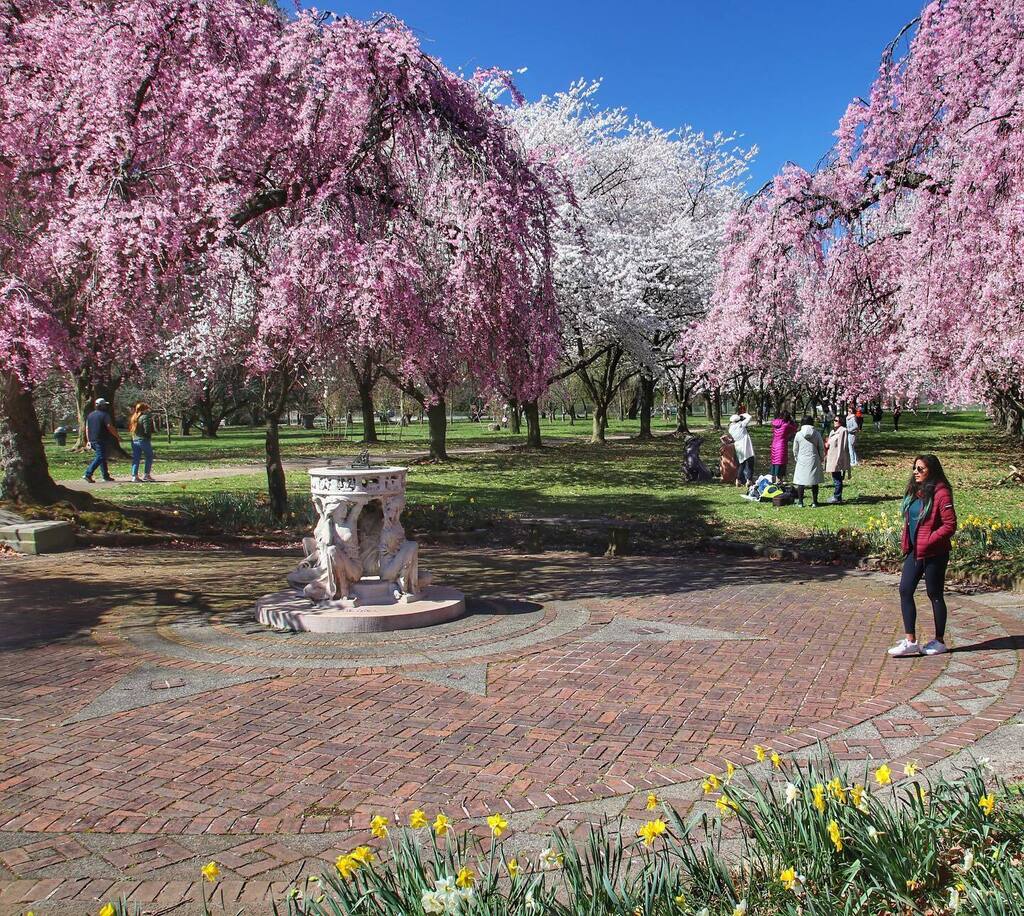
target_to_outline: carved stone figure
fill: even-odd
[[[355,501],[342,500],[324,507],[323,514],[316,528],[316,569],[320,574],[305,585],[302,594],[315,601],[334,601],[343,600],[350,597],[350,585],[362,578],[362,567],[359,555],[356,527],[362,504]]]
[[[379,546],[379,574],[382,580],[396,581],[398,593],[406,599],[416,597],[430,583],[431,577],[429,573],[420,573],[418,562],[418,546],[416,542],[405,538],[405,531],[399,520],[405,504],[404,496],[397,495],[383,501],[383,525],[381,530]]]

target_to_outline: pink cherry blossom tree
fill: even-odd
[[[267,412],[267,472],[274,509],[282,513],[287,503],[276,428],[287,395],[312,360],[346,346],[389,344],[404,378],[435,362],[464,364],[486,383],[510,360],[528,362],[534,354],[506,346],[498,333],[511,319],[553,334],[547,272],[550,199],[509,127],[478,89],[423,54],[411,33],[392,19],[370,24],[305,12],[290,20],[251,0],[132,0],[68,6],[59,0],[2,6],[5,78],[0,93],[0,187],[6,208],[0,236],[0,358],[5,363],[3,422],[17,430],[15,450],[4,458],[5,491],[20,496],[53,497],[28,394],[34,379],[51,366],[96,374],[116,365],[132,371],[191,320],[213,327],[243,290],[251,307],[246,367],[264,383]],[[213,313],[195,309],[206,300]]]
[[[704,352],[703,369],[714,379],[740,364],[772,368],[809,384],[830,387],[849,397],[941,397],[952,401],[988,400],[1019,433],[1024,411],[1020,379],[1024,376],[1024,209],[1024,106],[1024,5],[1018,0],[946,0],[930,3],[886,52],[868,97],[853,101],[839,125],[836,147],[814,173],[790,165],[732,221],[714,310],[688,344]]]

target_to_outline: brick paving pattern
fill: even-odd
[[[192,912],[200,890],[198,867],[215,858],[225,875],[217,890],[234,911],[269,913],[268,894],[282,894],[297,877],[327,868],[337,853],[367,839],[371,814],[405,817],[414,807],[443,811],[464,824],[498,809],[510,817],[514,843],[532,849],[555,827],[582,837],[591,821],[606,816],[642,817],[637,798],[653,788],[682,811],[699,804],[703,774],[753,762],[756,742],[790,753],[810,753],[822,741],[840,758],[939,761],[970,745],[1024,709],[1024,676],[1007,617],[957,595],[950,601],[953,655],[894,661],[884,654],[900,627],[895,591],[887,578],[769,561],[712,558],[603,560],[574,554],[519,555],[482,550],[425,551],[427,564],[473,597],[467,618],[427,630],[342,637],[272,633],[252,621],[253,598],[276,588],[295,560],[279,553],[92,550],[74,554],[0,560],[0,696],[0,913],[89,913],[110,896],[129,893],[153,910],[187,901],[172,912]]]

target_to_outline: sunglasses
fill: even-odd
[[[927,467],[922,465],[915,465],[912,470],[916,473],[923,473],[927,471]]]

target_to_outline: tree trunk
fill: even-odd
[[[216,438],[218,429],[220,425],[221,420],[215,416],[212,402],[207,399],[199,399],[195,406],[202,420],[201,434],[202,438]]]
[[[516,400],[509,400],[511,431],[515,434],[521,433],[522,410],[520,403]]]
[[[279,434],[280,413],[267,411],[266,420],[266,430],[265,445],[267,478],[271,511],[276,518],[283,519],[287,513],[288,505],[286,480],[281,458]]]
[[[192,418],[184,412],[180,415],[179,428],[180,436],[185,437],[189,436],[193,422]]]
[[[373,396],[373,385],[356,380],[359,395],[363,429],[363,436],[362,440],[364,444],[379,443],[376,427]]]
[[[607,426],[607,405],[603,405],[595,402],[593,414],[593,422],[591,443],[598,444],[604,444],[606,440],[605,433]]]
[[[654,406],[655,386],[655,379],[642,376],[639,380],[638,385],[639,414],[640,426],[639,433],[637,438],[641,440],[648,440],[653,439],[652,422],[652,415]]]
[[[636,420],[643,409],[643,400],[645,393],[643,382],[639,382],[634,388],[631,394],[631,397],[627,411],[627,418],[630,420]],[[645,438],[642,434],[642,428],[640,438]]]
[[[74,380],[78,433],[73,448],[77,450],[85,449],[86,433],[86,417],[91,406],[93,397],[91,380],[87,374],[80,372],[76,372],[71,374]]]
[[[712,402],[713,410],[713,428],[717,430],[722,428],[722,404],[721,391],[720,387],[715,387],[713,394]]]
[[[437,460],[448,460],[446,449],[447,418],[446,405],[444,399],[440,399],[427,408],[428,430],[429,438],[430,458]]]
[[[523,403],[523,412],[526,418],[527,432],[526,446],[530,448],[542,448],[541,430],[538,405],[537,400],[529,401]]]
[[[11,372],[0,372],[0,497],[17,502],[52,503],[63,491],[53,481],[50,475],[39,423],[31,393],[24,389]]]

